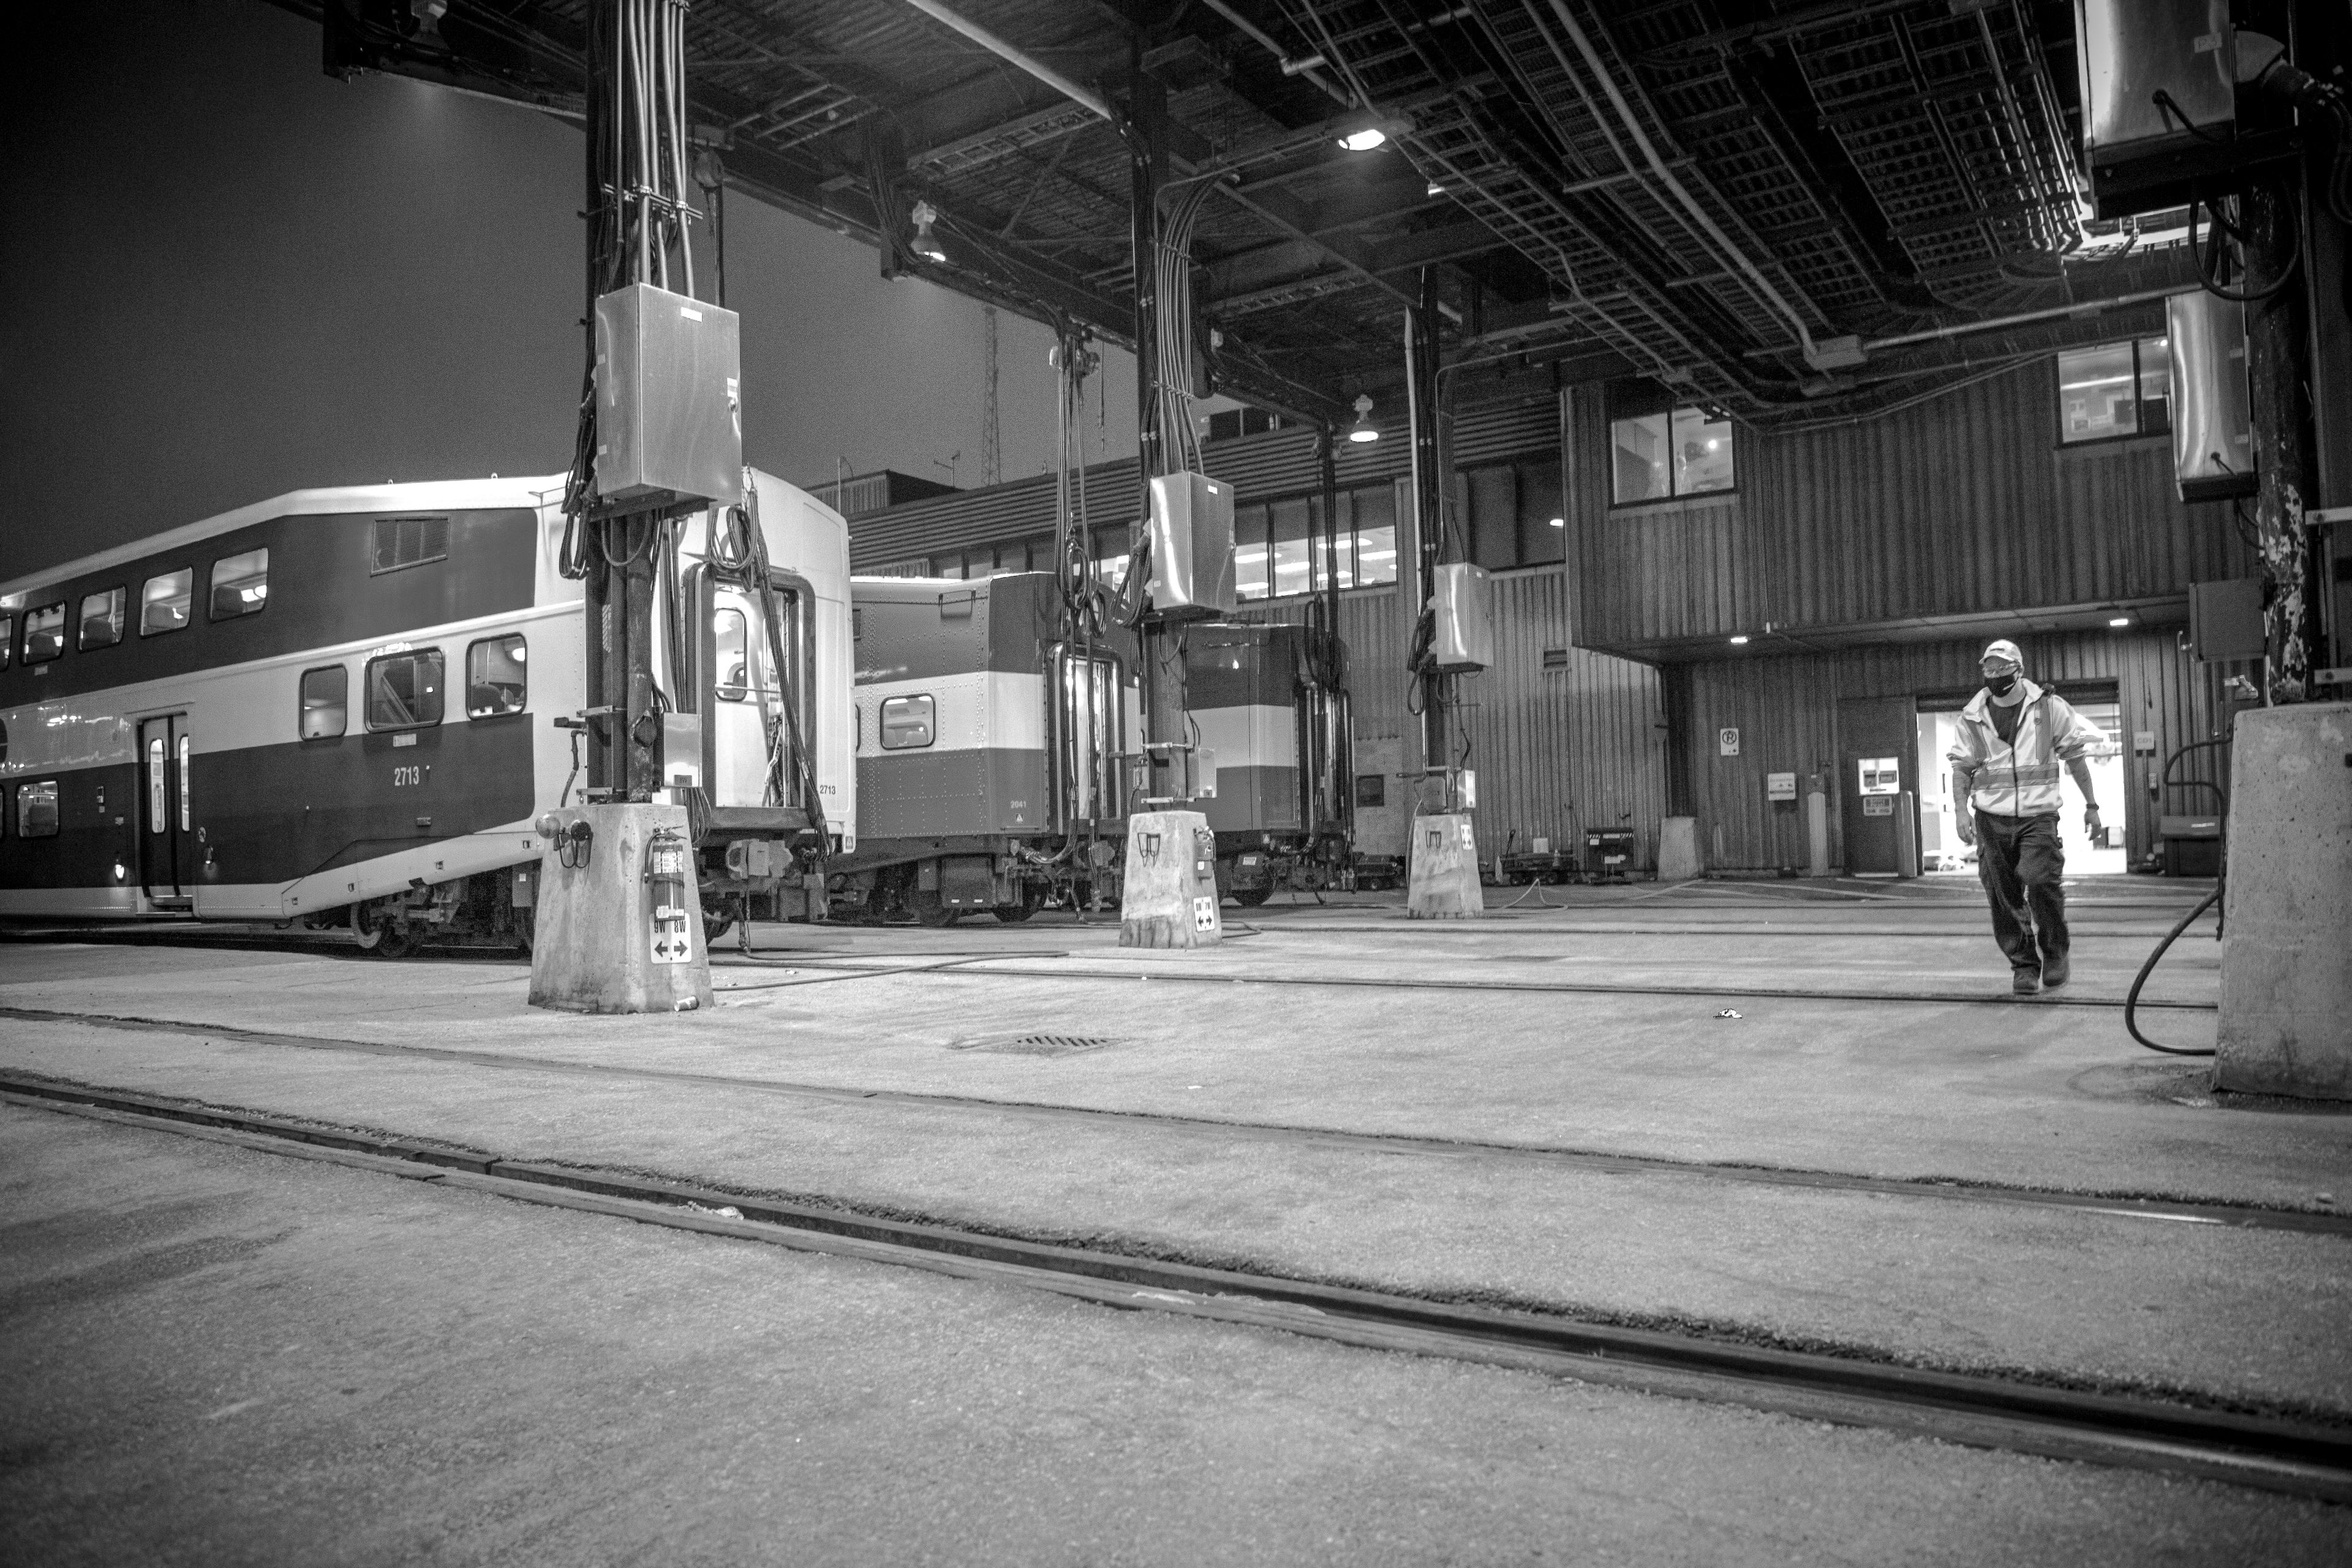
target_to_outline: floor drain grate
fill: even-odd
[[[993,1037],[957,1042],[951,1046],[951,1049],[1043,1057],[1070,1056],[1105,1048],[1113,1043],[1108,1038],[1060,1034],[1033,1033],[1009,1037]]]

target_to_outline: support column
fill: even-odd
[[[2266,584],[2264,695],[2266,705],[2305,701],[2317,634],[2315,603],[2310,591],[2309,541],[2301,515],[2314,494],[2305,294],[2310,279],[2296,277],[2268,300],[2248,305],[2248,367],[2252,450],[2261,485],[2255,506],[2255,522]],[[2256,181],[2241,204],[2247,230],[2245,292],[2259,292],[2284,276],[2296,261],[2299,193],[2279,177]]]

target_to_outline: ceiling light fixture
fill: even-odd
[[[918,200],[910,215],[916,226],[910,247],[913,255],[937,264],[946,264],[948,257],[943,246],[934,232],[933,226],[940,215],[928,201]]]
[[[1426,196],[1433,198],[1445,195],[1445,187],[1438,181],[1432,179],[1427,182],[1426,188]]]
[[[1364,444],[1375,442],[1380,439],[1381,432],[1371,420],[1373,401],[1368,394],[1360,394],[1353,403],[1358,416],[1349,432],[1348,439],[1352,443]]]
[[[1564,529],[1565,525],[1564,517],[1554,517],[1549,520],[1549,526],[1557,529]]]
[[[1729,642],[1735,646],[1743,646],[1748,643],[1750,639],[1748,636],[1743,634],[1731,636]]]
[[[2126,616],[2122,616],[2110,618],[2107,623],[2111,628],[2119,628],[2128,626],[2131,623],[2130,617]]]
[[[1387,132],[1378,125],[1371,125],[1349,132],[1339,138],[1339,145],[1347,151],[1358,153],[1372,151],[1385,144],[1388,139]]]

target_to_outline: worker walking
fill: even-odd
[[[1995,939],[2012,965],[2014,993],[2026,995],[2065,984],[2069,976],[2069,937],[2064,916],[2063,849],[2059,828],[2062,763],[2084,795],[2086,830],[2095,838],[2103,830],[2086,753],[2105,737],[2063,699],[2023,677],[2021,651],[2003,638],[1988,644],[1979,660],[1985,684],[1963,710],[1949,756],[1955,801],[1966,803],[1957,820],[1962,842],[1978,845],[1980,878],[1990,899]]]

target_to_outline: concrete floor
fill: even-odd
[[[1447,1298],[1517,1302],[1774,1342],[2352,1419],[2352,1239],[2042,1208],[1728,1182],[1701,1172],[1605,1173],[1540,1155],[1546,1148],[2328,1210],[2352,1196],[2352,1115],[2211,1095],[2198,1064],[2139,1051],[2107,1005],[2198,889],[2134,879],[2083,883],[2075,897],[2076,983],[2055,996],[2013,1001],[1972,888],[1840,883],[1544,890],[1476,925],[1411,923],[1377,898],[1228,912],[1238,940],[1198,954],[1119,951],[1114,929],[1054,919],[930,931],[760,927],[761,963],[719,953],[710,1013],[643,1020],[531,1014],[521,963],[488,957],[377,963],[330,950],[199,942],[15,940],[0,944],[0,1006],[303,1034],[310,1047],[0,1016],[0,1067],[481,1148]],[[1554,1553],[1605,1561],[2244,1561],[2250,1547],[2340,1559],[2352,1542],[2347,1511],[1268,1336],[995,1297],[985,1287],[561,1215],[31,1110],[0,1120],[13,1215],[5,1259],[11,1371],[46,1393],[6,1424],[0,1500],[60,1546],[123,1561],[243,1489],[303,1488],[268,1465],[310,1442],[383,1451],[380,1426],[302,1387],[226,1446],[141,1427],[142,1398],[236,1404],[238,1381],[278,1377],[260,1341],[334,1312],[360,1361],[382,1337],[417,1391],[396,1428],[469,1478],[481,1511],[436,1525],[405,1459],[381,1498],[320,1482],[349,1560],[511,1558],[527,1475],[571,1499],[546,1560],[778,1556],[781,1529],[823,1561],[1494,1560]],[[583,1458],[583,1343],[727,1411],[724,1450],[763,1474],[782,1440],[716,1353],[737,1324],[793,1324],[760,1344],[752,1386],[801,1388],[796,1344],[867,1326],[864,1362],[957,1394],[967,1415],[846,1402],[803,1431],[784,1500],[658,1410],[607,1400]],[[2142,1026],[2169,1042],[2210,1041],[2219,958],[2207,926],[2165,961]],[[1030,1411],[1044,1386],[1168,1433],[1164,1470],[1128,1428]],[[1034,1391],[1014,1400],[948,1325],[976,1321]],[[316,1518],[276,1523],[257,1558],[316,1560]],[[991,1048],[1029,1031],[1086,1034],[1101,1047],[1051,1058]],[[511,1324],[543,1324],[577,1362],[532,1373]],[[671,1273],[677,1342],[629,1324]],[[478,1357],[435,1313],[508,1324]],[[634,1511],[593,1485],[607,1470],[666,1502]],[[446,1412],[424,1392],[479,1386],[512,1398]],[[236,1532],[218,1519],[202,1553],[226,1561]],[[1404,1150],[1352,1133],[1451,1141]],[[156,1215],[110,1240],[110,1214]]]

